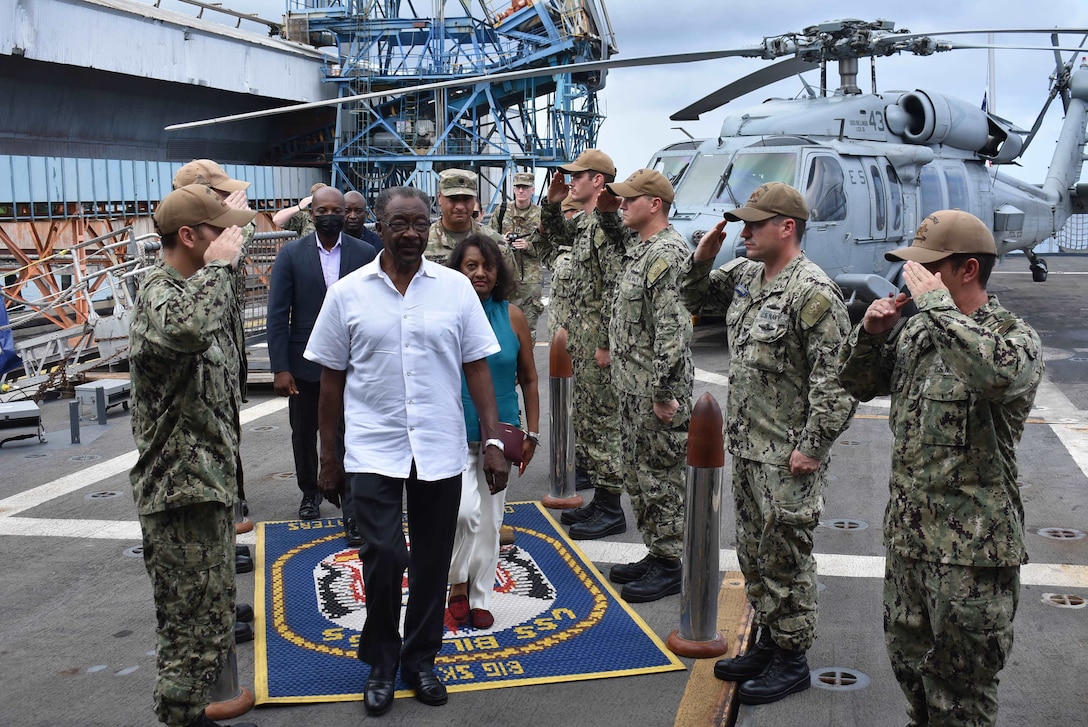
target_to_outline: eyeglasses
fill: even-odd
[[[406,232],[410,228],[422,235],[429,234],[431,223],[429,218],[419,218],[411,221],[401,218],[394,218],[383,222],[383,223],[392,233],[399,234]]]

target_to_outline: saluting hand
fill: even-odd
[[[693,257],[696,262],[700,262],[715,259],[722,248],[725,238],[725,227],[728,221],[723,219],[716,223],[714,227],[705,234],[698,244],[694,252]]]
[[[243,240],[241,229],[237,226],[231,226],[210,243],[203,256],[205,264],[220,260],[226,261],[232,266],[236,266],[241,255]]]
[[[248,209],[248,200],[246,192],[243,190],[238,190],[233,192],[232,192],[223,200],[226,205],[234,209]]]
[[[606,188],[603,188],[598,194],[596,208],[603,213],[610,213],[615,212],[619,209],[622,202],[622,198],[615,195]]]
[[[906,261],[904,268],[904,280],[912,296],[916,298],[924,293],[936,290],[949,290],[941,278],[941,273],[932,273],[920,263],[913,261]]]
[[[548,191],[548,198],[549,202],[557,204],[561,203],[565,199],[569,192],[569,186],[566,182],[562,171],[556,170],[552,175]]]

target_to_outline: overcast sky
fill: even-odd
[[[794,97],[804,88],[795,77],[741,98],[695,122],[671,122],[669,115],[739,77],[766,66],[767,60],[727,59],[692,64],[611,71],[599,99],[607,115],[598,144],[614,158],[621,178],[648,163],[656,149],[685,138],[675,125],[700,138],[717,136],[722,119],[771,97]],[[835,0],[820,4],[790,0],[730,4],[719,0],[605,0],[621,58],[745,46],[759,43],[765,37],[793,31],[831,19],[856,18],[870,21],[878,18],[873,1]],[[1088,3],[1083,0],[1050,0],[1028,4],[1018,0],[914,0],[882,14],[899,28],[917,32],[987,28],[1088,28]],[[877,60],[878,90],[923,89],[956,96],[978,105],[987,84],[987,53],[983,50],[959,50],[923,58],[906,55]],[[996,103],[990,109],[1025,129],[1031,127],[1047,96],[1054,64],[1051,52],[998,51],[996,58]],[[1022,159],[1023,169],[1013,173],[1028,182],[1042,183],[1061,121],[1061,103],[1055,100],[1039,136]],[[223,6],[277,20],[288,5],[274,0],[223,0]],[[998,36],[995,42],[1010,45],[1048,45],[1048,35]],[[859,62],[859,87],[870,90],[869,60]],[[164,0],[162,6],[195,15],[194,9]],[[985,43],[986,36],[955,36],[960,41]],[[447,0],[449,14],[461,14],[460,3]],[[428,0],[414,0],[420,13],[433,4]],[[818,86],[818,70],[805,75],[811,85]],[[1081,38],[1069,34],[1062,39],[1077,46]],[[829,70],[829,82],[838,78]]]
[[[694,0],[623,0],[607,3],[622,57],[737,47],[760,43],[764,37],[794,31],[831,19],[856,18],[870,21],[882,16],[913,32],[991,28],[1088,28],[1088,3],[1078,0],[1031,3],[1030,18],[1018,11],[1029,4],[1007,0],[952,2],[945,0],[917,0],[897,6],[894,14],[875,15],[873,2],[835,1],[819,4],[794,0],[729,4]],[[688,65],[612,71],[601,97],[607,115],[599,145],[615,157],[621,177],[648,162],[657,148],[686,138],[672,126],[681,126],[696,137],[717,137],[722,119],[772,97],[794,97],[803,90],[796,77],[741,98],[695,122],[671,122],[668,116],[716,89],[769,63],[752,59],[726,59]],[[959,50],[927,57],[899,56],[877,60],[878,90],[921,88],[959,97],[980,105],[987,81],[987,51]],[[996,51],[996,113],[1025,128],[1030,128],[1046,99],[1054,60],[1051,52]],[[1025,169],[1012,172],[1028,182],[1042,183],[1061,121],[1061,103],[1053,102],[1044,127],[1022,161]],[[1048,35],[1020,36],[996,36],[995,43],[1011,45],[1048,45]],[[866,93],[870,87],[869,60],[860,60],[858,84]],[[986,36],[956,36],[964,41],[986,43]],[[819,86],[819,72],[806,73],[810,85]],[[1077,46],[1081,37],[1069,35],[1062,38]],[[828,80],[838,77],[829,70]]]

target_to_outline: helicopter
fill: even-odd
[[[841,287],[849,302],[867,303],[900,290],[902,263],[884,260],[885,251],[908,244],[923,217],[939,209],[958,208],[972,212],[992,228],[999,254],[1023,250],[1035,281],[1046,281],[1048,264],[1031,249],[1058,232],[1070,215],[1088,210],[1088,185],[1077,185],[1084,159],[1088,65],[1073,69],[1074,59],[1063,61],[1058,50],[1050,95],[1032,130],[1024,130],[974,104],[929,90],[863,93],[857,84],[859,58],[908,52],[923,56],[954,48],[977,47],[894,30],[892,22],[849,20],[831,21],[763,41],[764,59],[793,56],[731,83],[670,116],[673,121],[692,120],[748,92],[818,64],[824,80],[831,60],[838,64],[839,86],[830,96],[806,86],[809,95],[796,99],[772,99],[724,118],[718,138],[687,140],[656,151],[648,166],[664,173],[677,189],[669,220],[693,247],[726,210],[742,205],[756,187],[770,181],[785,182],[803,191],[812,211],[803,243],[806,253]],[[1034,137],[1051,100],[1060,96],[1067,115],[1044,184],[1027,184],[997,170],[1016,160]],[[744,254],[738,228],[734,229],[717,262]]]
[[[677,190],[669,220],[693,247],[728,209],[742,205],[756,186],[773,180],[791,184],[806,194],[812,212],[802,244],[807,254],[835,280],[850,303],[866,303],[900,290],[902,263],[885,261],[884,252],[908,244],[922,218],[937,209],[960,208],[977,216],[993,229],[999,255],[1022,250],[1035,281],[1047,279],[1047,264],[1032,248],[1056,234],[1071,215],[1088,212],[1088,185],[1079,184],[1088,118],[1088,67],[1074,64],[1083,47],[1064,47],[1058,42],[1062,34],[1088,35],[1085,29],[991,29],[912,33],[887,20],[840,19],[809,26],[800,31],[765,37],[761,43],[737,48],[598,61],[477,76],[411,87],[414,92],[505,81],[557,73],[604,73],[610,70],[741,57],[778,61],[713,92],[672,115],[674,121],[694,119],[754,90],[818,67],[822,77],[816,89],[801,77],[808,94],[796,99],[770,99],[753,108],[726,117],[716,138],[688,140],[660,149],[647,164],[668,176]],[[1053,52],[1056,61],[1049,96],[1032,129],[1025,130],[975,104],[930,90],[877,92],[874,64],[872,90],[864,94],[858,84],[859,59],[906,54],[929,56],[939,52],[982,48],[1013,48]],[[1015,163],[1034,138],[1053,99],[1060,98],[1066,115],[1045,182],[1030,185],[998,170],[1002,165]],[[944,36],[990,33],[1050,34],[1051,46],[1001,46],[951,41]],[[167,128],[186,128],[338,103],[382,98],[398,92],[385,91],[176,125]],[[738,229],[734,228],[717,263],[744,252]],[[832,63],[838,65],[839,85],[828,94],[827,72]]]

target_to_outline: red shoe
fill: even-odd
[[[473,628],[480,630],[485,630],[491,628],[494,624],[494,617],[490,611],[483,609],[471,609],[471,621]]]
[[[451,617],[458,625],[467,625],[470,620],[470,615],[469,602],[466,595],[458,595],[449,597],[448,610]]]

